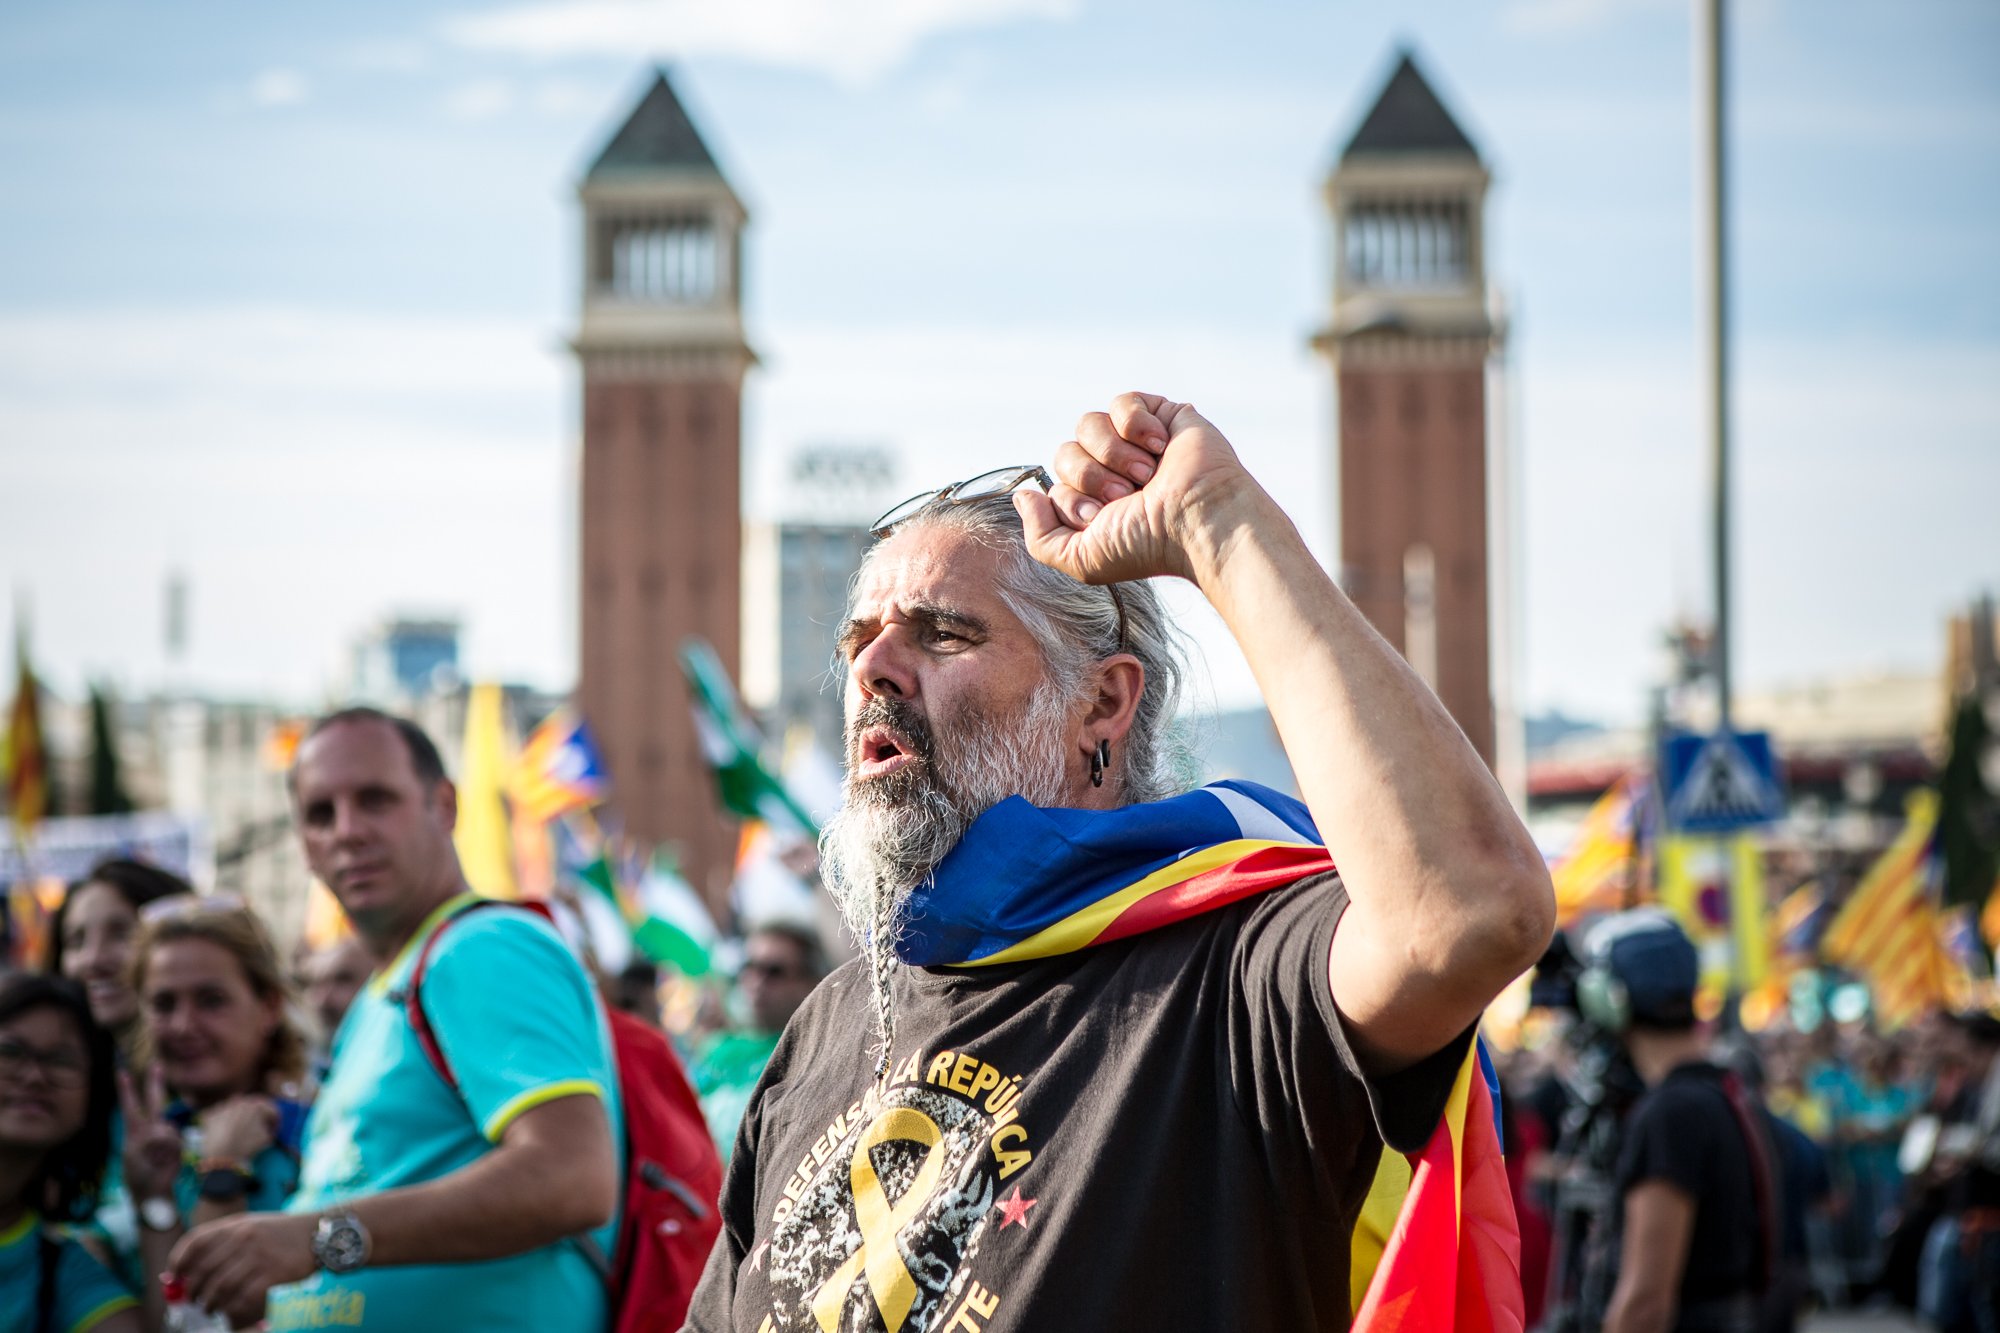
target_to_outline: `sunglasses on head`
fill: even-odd
[[[248,904],[240,897],[229,893],[198,894],[178,893],[148,903],[140,911],[141,921],[149,923],[194,917],[248,912]]]
[[[886,537],[900,524],[930,508],[975,503],[1009,495],[1031,481],[1048,494],[1053,485],[1053,477],[1040,465],[1018,465],[991,470],[964,481],[914,495],[892,507],[874,521],[870,529],[871,536],[878,539]],[[1129,651],[1126,612],[1116,583],[1103,584],[1110,597],[1117,619],[1118,652]]]

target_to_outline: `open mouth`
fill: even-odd
[[[859,739],[855,776],[862,779],[874,778],[894,772],[916,760],[909,743],[887,727],[878,725],[867,728]]]

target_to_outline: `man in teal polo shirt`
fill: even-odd
[[[299,1191],[286,1214],[239,1215],[194,1229],[170,1259],[194,1299],[241,1322],[268,1317],[270,1329],[434,1330],[440,1327],[598,1331],[607,1319],[606,1291],[577,1238],[590,1234],[603,1254],[612,1250],[622,1137],[614,1062],[606,1022],[588,976],[548,925],[524,912],[491,909],[460,916],[471,898],[452,846],[456,794],[431,743],[415,725],[366,708],[321,718],[303,741],[291,776],[294,805],[308,864],[338,899],[378,966],[335,1037],[332,1068],[309,1122]],[[422,1007],[457,1086],[448,1085],[416,1040],[406,1009],[408,974],[434,933],[421,990]]]

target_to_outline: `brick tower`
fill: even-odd
[[[579,573],[581,637],[578,701],[600,744],[613,784],[612,801],[629,833],[647,842],[674,844],[690,883],[713,904],[721,903],[734,853],[695,730],[676,652],[690,634],[707,639],[734,676],[739,667],[741,554],[740,467],[741,388],[754,356],[745,342],[741,313],[743,209],[661,71],[581,183],[584,276],[580,327],[573,345],[581,366],[583,419]]]
[[[1360,609],[1432,686],[1489,766],[1494,762],[1495,731],[1489,648],[1486,372],[1501,337],[1485,300],[1482,217],[1489,176],[1477,152],[1406,53],[1324,183],[1333,225],[1333,306],[1331,323],[1313,342],[1331,361],[1336,379],[1341,583]]]

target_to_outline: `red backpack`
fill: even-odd
[[[593,1237],[584,1233],[570,1238],[605,1282],[610,1300],[612,1333],[669,1333],[679,1329],[721,1223],[718,1205],[723,1170],[695,1093],[672,1046],[663,1034],[623,1011],[607,1010],[624,1118],[626,1177],[622,1187],[615,1253],[607,1259]],[[501,903],[484,899],[469,903],[431,933],[414,962],[402,994],[413,1033],[434,1068],[455,1093],[459,1086],[431,1029],[419,997],[430,954],[452,919],[486,906],[511,906],[550,918],[539,902]]]

